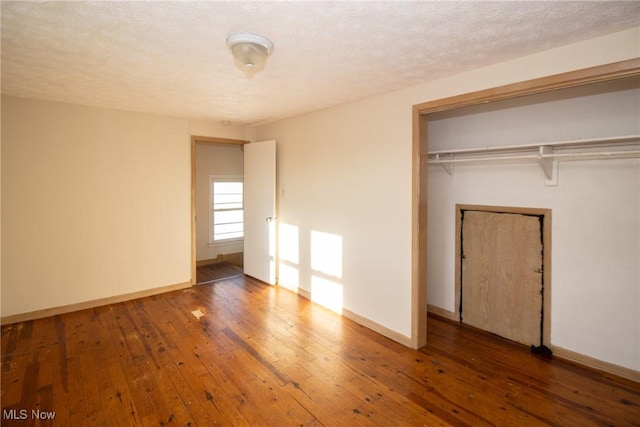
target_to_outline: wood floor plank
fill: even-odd
[[[474,329],[436,317],[428,318],[428,345],[419,351],[413,351],[284,289],[265,285],[254,279],[240,276],[161,295],[2,327],[2,425],[106,426],[211,425],[246,426],[388,426],[429,425],[479,426],[492,425],[640,426],[640,384],[549,357],[534,356],[524,347]],[[24,408],[56,411],[56,421],[14,420],[4,417]]]
[[[163,367],[168,373],[168,378],[179,393],[183,403],[194,418],[204,425],[211,425],[223,421],[229,424],[244,423],[245,421],[234,405],[232,397],[230,405],[226,398],[236,390],[224,390],[222,396],[226,399],[219,399],[220,394],[218,390],[220,386],[206,368],[206,357],[200,357],[197,347],[203,340],[192,339],[190,335],[183,336],[173,335],[180,338],[178,345],[167,339],[167,347],[162,353],[161,360]],[[175,331],[173,328],[174,322],[162,326],[165,332]]]
[[[196,277],[198,284],[207,284],[226,279],[237,277],[242,275],[242,268],[229,262],[221,262],[219,263],[211,264],[198,267]]]
[[[353,408],[358,408],[362,403],[360,399],[350,393],[336,393],[337,386],[335,384],[331,385],[314,376],[311,376],[303,379],[301,383],[295,382],[287,385],[290,396],[298,402],[310,412],[318,422],[324,425],[346,426],[367,425],[374,425],[367,417],[363,417],[353,411],[346,411],[343,409],[345,405]]]

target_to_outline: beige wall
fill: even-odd
[[[329,281],[326,289],[333,289],[345,309],[409,338],[411,329],[411,176],[412,105],[455,95],[545,76],[637,57],[639,52],[639,28],[630,30],[556,49],[357,102],[258,127],[253,131],[257,140],[276,139],[278,143],[278,185],[280,226],[285,225],[287,238],[280,237],[280,251],[296,261],[282,260],[281,279],[284,285],[310,293],[321,292],[322,279]],[[313,265],[314,252],[318,252],[312,241],[313,231],[333,234],[341,244],[340,261],[342,268],[340,276],[328,276]],[[587,354],[598,355],[594,348],[579,348]]]
[[[197,216],[196,225],[196,257],[197,261],[214,259],[220,254],[226,254],[243,252],[243,242],[221,243],[214,245],[209,245],[209,232],[210,228],[209,207],[210,200],[209,187],[209,175],[224,176],[243,176],[243,152],[241,146],[236,145],[206,144],[196,144],[196,212]]]
[[[221,137],[238,138],[240,130],[179,118],[87,107],[68,104],[2,97],[2,317],[183,283],[190,281],[190,131]]]
[[[241,140],[245,139],[244,128],[239,126],[231,125],[226,125],[222,123],[213,121],[199,120],[190,119],[189,122],[189,135],[215,137]]]

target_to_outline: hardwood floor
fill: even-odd
[[[103,307],[2,327],[2,426],[54,425],[59,426],[209,426],[213,425],[252,426],[430,426],[547,425],[590,426],[601,425],[640,426],[640,384],[559,361],[530,354],[526,347],[433,316],[428,319],[428,346],[415,352],[283,289],[268,286],[242,276],[207,285]],[[32,410],[55,412],[55,420],[34,420]],[[11,420],[23,414],[26,420]]]
[[[229,262],[221,262],[219,263],[206,265],[197,267],[196,272],[196,276],[197,284],[206,284],[225,279],[234,278],[243,274],[242,268]]]

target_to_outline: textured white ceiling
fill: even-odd
[[[211,1],[141,2],[86,1],[82,2],[1,2],[2,94],[229,122],[236,124],[255,124],[277,120],[410,86],[533,53],[640,25],[640,2],[636,1],[529,1],[507,2],[478,1],[292,2],[215,2]],[[229,34],[241,31],[255,32],[271,39],[276,47],[264,70],[248,80],[235,66],[224,41]]]

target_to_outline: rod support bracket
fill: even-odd
[[[452,176],[453,174],[453,164],[451,163],[439,163],[442,168],[446,171],[448,175]],[[452,153],[448,153],[441,157],[440,153],[435,155],[435,159],[436,161],[445,160],[451,160],[453,159],[453,155]]]
[[[551,157],[553,154],[553,148],[549,146],[543,146],[545,145],[539,147],[538,162],[544,173],[546,178],[545,183],[546,186],[558,186],[558,160]]]

